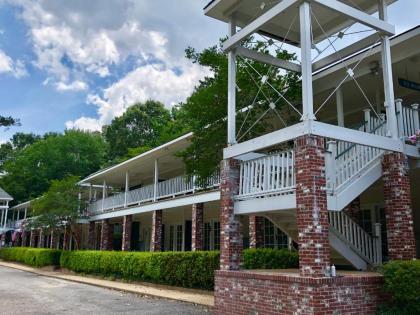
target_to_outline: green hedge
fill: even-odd
[[[0,250],[0,258],[6,261],[14,261],[23,263],[32,266],[36,267],[53,266],[59,266],[61,251],[41,248],[22,248],[18,247],[16,248],[4,248]]]
[[[298,268],[299,264],[298,251],[290,251],[287,249],[282,249],[278,250],[274,249],[249,249],[244,251],[244,263],[243,267],[246,269],[277,269]]]
[[[386,264],[381,267],[380,270],[384,277],[385,286],[384,287],[386,292],[392,296],[391,302],[383,307],[380,312],[382,314],[420,314],[420,260],[413,261],[394,261]]]

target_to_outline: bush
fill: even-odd
[[[36,267],[53,266],[58,266],[60,262],[61,251],[41,248],[25,248],[18,247],[14,248],[4,248],[0,250],[0,258],[1,258],[7,261],[14,261],[23,263],[32,266]]]
[[[299,265],[298,253],[295,251],[290,251],[287,249],[282,249],[278,250],[274,249],[249,249],[244,251],[244,269],[278,269],[297,268]]]
[[[380,310],[380,314],[420,314],[420,260],[415,261],[394,261],[386,264],[381,267],[380,270],[384,277],[384,288],[386,292],[392,296],[391,302]]]

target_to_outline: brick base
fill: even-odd
[[[264,243],[264,233],[263,228],[264,217],[258,216],[250,216],[249,219],[249,244],[250,248],[259,248],[263,247]]]
[[[152,229],[151,242],[150,251],[154,252],[158,252],[161,251],[162,239],[162,229],[163,211],[161,210],[154,210],[152,216]]]
[[[133,215],[128,215],[123,217],[122,236],[122,251],[130,251],[131,249],[131,238]]]
[[[192,207],[192,251],[196,251],[203,250],[204,244],[204,205],[203,203],[199,203],[197,204],[193,204]]]
[[[215,282],[215,314],[243,315],[256,314],[262,315],[279,314],[285,315],[304,314],[345,314],[364,315],[375,314],[377,306],[382,302],[381,288],[383,284],[383,279],[381,275],[363,274],[338,278],[323,278],[305,277],[290,274],[258,273],[250,271],[216,271]]]

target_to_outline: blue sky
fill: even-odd
[[[159,100],[169,107],[183,100],[188,96],[199,79],[208,74],[207,70],[188,62],[184,57],[184,49],[189,46],[200,49],[214,45],[227,32],[224,24],[204,16],[202,9],[208,0],[71,0],[46,0],[42,1],[20,0],[0,0],[0,114],[21,118],[22,126],[0,131],[0,142],[4,142],[15,132],[32,132],[40,134],[50,131],[62,131],[66,128],[77,128],[97,130],[117,116],[122,114],[131,103],[151,98]],[[401,0],[390,8],[390,19],[397,27],[398,33],[420,24],[420,0]]]

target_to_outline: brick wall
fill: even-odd
[[[128,215],[123,217],[122,236],[122,251],[129,251],[131,248],[131,238],[133,215]]]
[[[152,220],[152,228],[151,243],[150,250],[153,252],[157,252],[163,250],[161,249],[162,239],[162,229],[163,211],[161,210],[155,210],[157,211],[153,211]]]
[[[196,251],[203,250],[204,242],[204,204],[202,203],[192,204],[192,251]]]
[[[382,300],[381,291],[383,280],[380,275],[349,276],[340,278],[324,278],[304,277],[297,275],[288,275],[264,273],[257,273],[242,271],[216,271],[215,282],[215,314],[242,315],[256,314],[261,315],[280,314],[284,315],[307,314],[342,314],[367,315],[374,314],[378,305]]]
[[[259,248],[263,247],[264,243],[264,233],[263,228],[264,217],[258,216],[250,216],[249,219],[249,240],[250,238],[249,244],[250,248]]]
[[[411,195],[410,180],[408,174],[408,161],[406,156],[401,153],[389,153],[384,156],[382,165],[383,171],[385,210],[389,256],[390,260],[409,260],[416,257],[416,253],[414,233],[412,204],[411,203]]]
[[[324,151],[324,139],[317,136],[307,135],[296,139],[295,146],[296,197],[297,210],[296,211],[298,232],[299,254],[299,264],[301,275],[319,277],[324,275],[327,267],[330,263],[329,229],[327,203],[325,170]]]
[[[239,160],[228,159],[221,162],[221,182],[220,186],[221,196],[220,205],[221,209],[220,214],[221,231],[220,238],[220,270],[236,270],[240,269],[242,260],[243,242],[241,231],[240,221],[238,217],[234,215],[234,201],[233,197],[238,194],[239,184]]]

